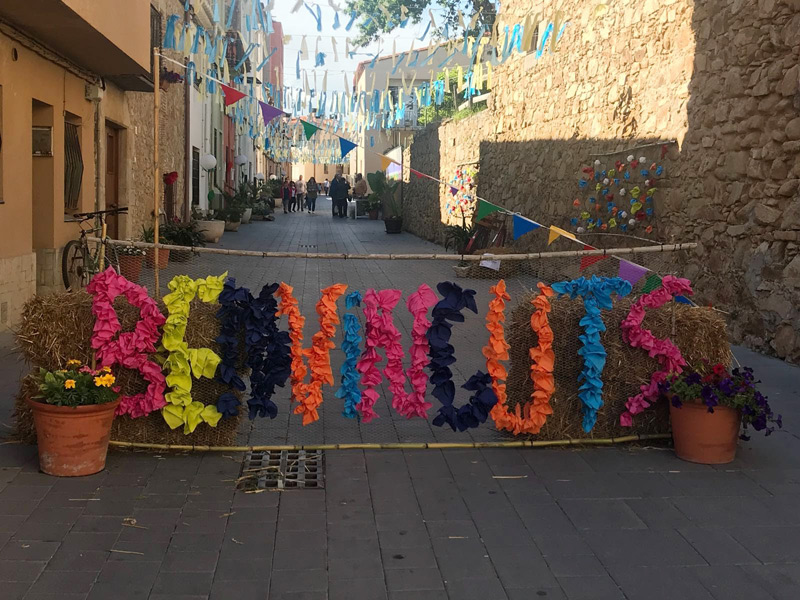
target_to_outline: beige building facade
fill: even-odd
[[[127,91],[150,91],[151,8],[148,1],[110,0],[98,2],[87,0],[48,0],[46,9],[21,0],[4,0],[0,5],[0,328],[17,324],[23,303],[34,294],[61,289],[61,249],[67,241],[78,236],[78,227],[71,219],[71,214],[95,210],[126,197],[134,183],[129,159],[134,151],[135,126]],[[110,223],[113,233],[125,232],[129,225],[124,216]]]

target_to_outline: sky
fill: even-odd
[[[296,13],[291,12],[296,0],[276,0],[271,17],[282,24],[284,33],[293,37],[284,47],[284,84],[293,87],[303,87],[303,70],[308,73],[309,87],[321,89],[324,72],[328,72],[327,91],[345,91],[344,77],[347,77],[348,87],[352,86],[354,73],[359,62],[371,59],[378,50],[382,56],[391,54],[394,42],[397,52],[409,50],[413,39],[415,49],[427,46],[430,41],[430,32],[421,43],[418,38],[422,35],[429,21],[427,16],[418,24],[409,23],[405,29],[396,28],[392,33],[381,35],[381,40],[356,50],[357,54],[351,59],[345,57],[345,39],[358,37],[357,24],[363,19],[359,18],[349,32],[344,31],[349,19],[344,0],[338,2],[342,9],[339,13],[340,28],[333,29],[335,11],[328,3],[319,3],[321,10],[322,31],[317,33],[316,20],[302,4]],[[309,58],[300,61],[301,79],[296,79],[296,66],[297,54],[301,47],[302,35],[306,35]],[[326,54],[325,66],[315,68],[313,56],[315,51],[317,36],[321,36],[319,51]],[[336,37],[338,61],[334,61],[330,36]],[[318,3],[307,2],[315,11]],[[313,83],[316,75],[317,86]],[[434,17],[440,16],[434,11]]]

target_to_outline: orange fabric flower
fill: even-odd
[[[553,332],[549,324],[548,314],[552,308],[549,299],[555,292],[548,286],[540,282],[538,286],[541,293],[531,301],[536,309],[531,316],[531,326],[538,338],[538,346],[529,350],[532,361],[531,372],[534,388],[532,399],[523,406],[517,404],[512,414],[505,404],[505,390],[503,385],[503,399],[502,404],[498,393],[498,403],[493,409],[491,414],[498,429],[510,431],[515,435],[524,434],[538,434],[548,417],[553,412],[549,402],[555,389],[553,373],[555,357],[552,347]]]
[[[297,299],[293,295],[293,287],[282,282],[275,294],[280,298],[278,316],[286,315],[288,317],[289,331],[291,343],[291,376],[292,400],[299,402],[305,396],[306,388],[304,381],[307,371],[304,361],[303,338],[303,330],[305,319],[300,312]]]
[[[511,299],[506,290],[506,286],[504,280],[500,280],[496,285],[490,288],[490,293],[496,297],[490,301],[486,319],[486,326],[490,334],[489,341],[482,351],[486,359],[487,370],[492,379],[492,386],[498,401],[490,413],[497,422],[496,414],[506,411],[505,403],[507,398],[505,380],[507,376],[507,370],[500,361],[509,359],[508,350],[510,345],[505,341],[504,330],[505,312],[506,301]]]
[[[301,414],[303,419],[303,426],[319,420],[318,408],[323,401],[322,390],[323,383],[334,384],[334,378],[330,362],[330,350],[336,347],[332,339],[335,335],[336,327],[340,322],[337,312],[336,302],[340,296],[344,294],[347,288],[347,284],[335,284],[322,290],[322,296],[316,306],[316,311],[319,316],[320,329],[312,338],[312,347],[304,350],[303,354],[308,357],[308,365],[311,372],[310,382],[305,388],[306,396],[300,399],[300,403],[294,410],[295,414]]]

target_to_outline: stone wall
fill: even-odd
[[[665,242],[698,241],[701,247],[679,270],[694,281],[698,301],[728,311],[732,339],[798,362],[800,356],[800,255],[800,0],[647,0],[637,3],[608,2],[603,7],[579,1],[509,0],[500,19],[513,23],[538,12],[547,19],[560,9],[569,23],[555,51],[541,57],[516,55],[497,68],[488,111],[462,121],[428,129],[417,136],[407,154],[410,167],[448,180],[461,158],[478,148],[480,197],[538,220],[568,228],[581,170],[599,154],[611,163],[630,154],[656,156],[664,148],[665,175],[659,182],[652,239]],[[433,212],[446,200],[447,188],[411,176],[405,194],[406,228],[434,240],[443,218]],[[523,245],[541,244],[542,236],[530,236]]]
[[[132,120],[135,124],[133,151],[133,185],[128,198],[130,229],[132,235],[137,238],[143,226],[152,227],[153,195],[153,93],[140,93],[132,92],[128,94]],[[185,125],[184,121],[186,88],[183,83],[169,84],[166,91],[160,89],[159,134],[159,160],[158,171],[160,176],[174,171],[178,172],[178,179],[174,186],[175,210],[181,216],[186,182]],[[168,0],[158,0],[151,3],[162,12],[162,32],[166,27],[166,17],[176,12],[175,3]],[[161,65],[171,71],[186,75],[183,68],[164,60]],[[177,51],[167,50],[163,53],[173,60],[183,61]],[[164,201],[164,184],[160,183],[162,208]]]

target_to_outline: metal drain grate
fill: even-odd
[[[246,453],[242,467],[241,476],[237,483],[237,488],[244,491],[260,489],[288,489],[311,488],[324,488],[323,452],[319,450],[300,451],[263,451]]]
[[[307,244],[300,244],[299,246],[300,248],[311,249],[315,249],[319,246],[315,245]]]

